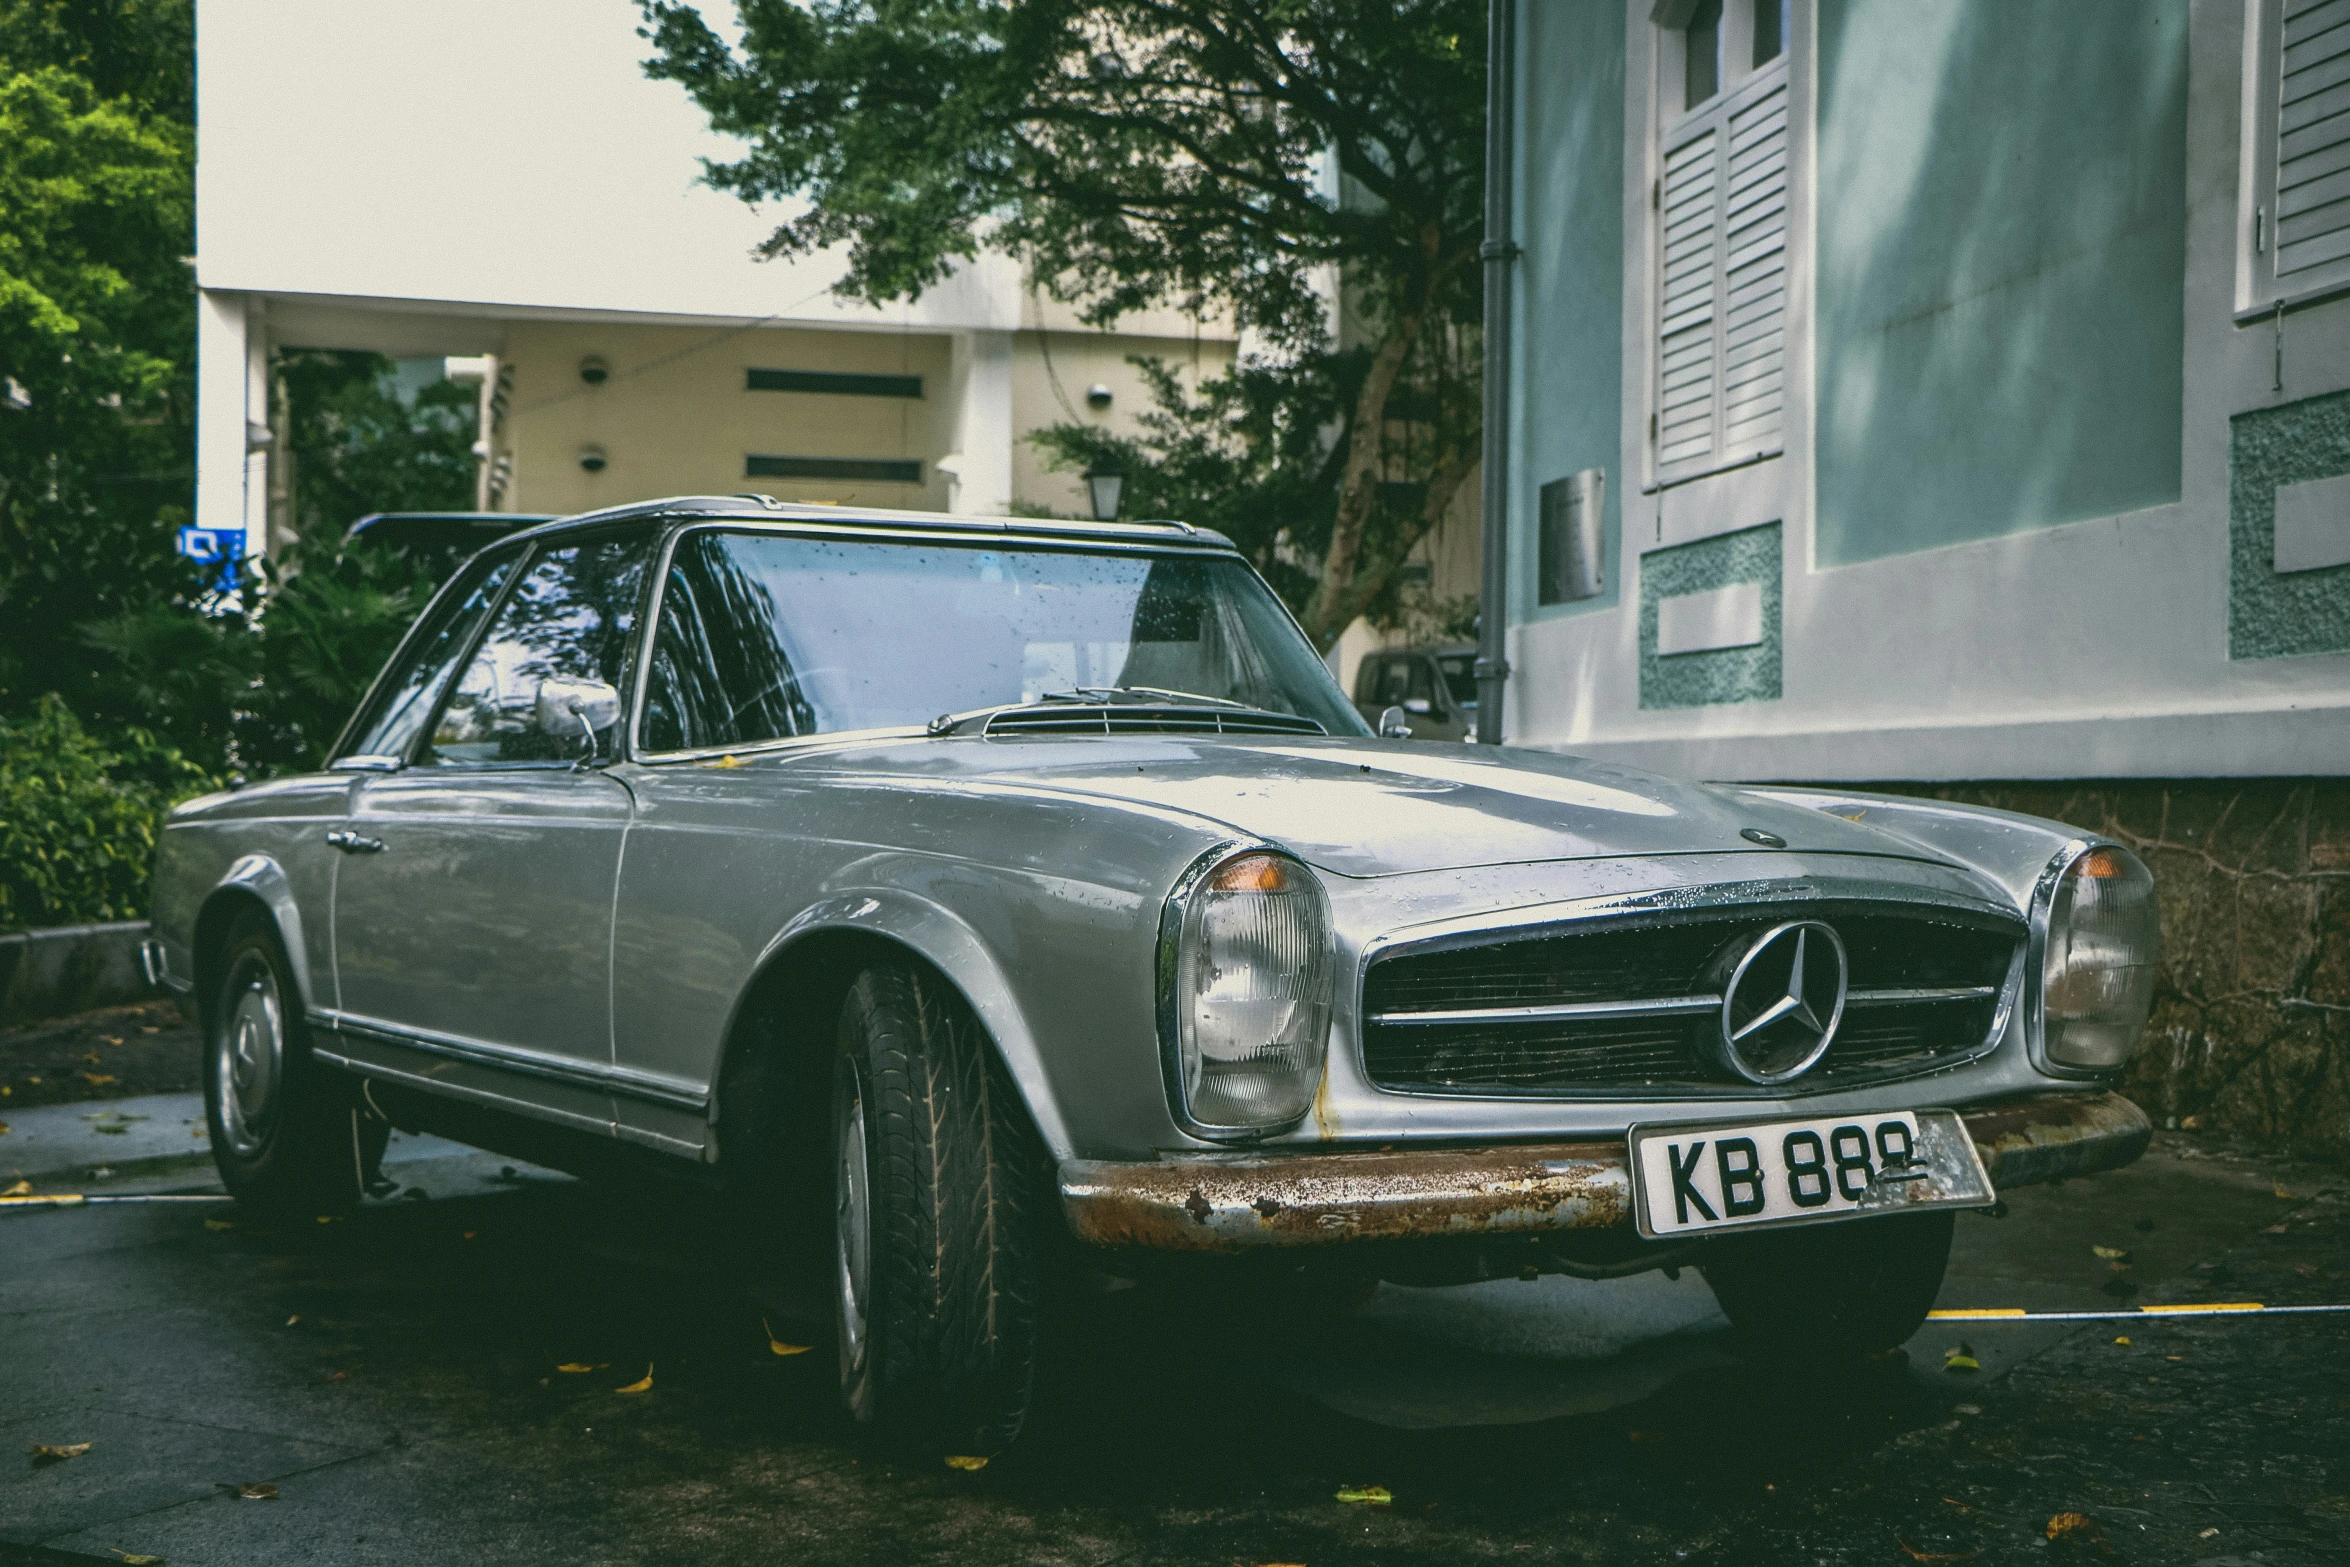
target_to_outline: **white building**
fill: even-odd
[[[838,262],[764,263],[751,255],[780,217],[698,184],[699,159],[733,156],[680,86],[644,77],[636,9],[628,0],[200,0],[198,14],[199,527],[239,531],[254,554],[265,541],[271,351],[296,348],[368,350],[396,357],[495,355],[501,384],[498,510],[568,512],[669,494],[761,491],[781,497],[992,513],[1023,505],[1085,511],[1081,481],[1044,471],[1026,433],[1061,421],[1127,422],[1148,400],[1126,356],[1148,353],[1212,376],[1232,358],[1230,330],[1171,313],[1129,318],[1115,334],[1091,330],[1029,288],[1014,262],[986,257],[911,305],[875,310],[833,296]]]

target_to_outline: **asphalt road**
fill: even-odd
[[[1557,1278],[1433,1291],[1383,1287],[1368,1301],[1316,1310],[1126,1288],[1087,1296],[1060,1333],[1057,1377],[1031,1436],[975,1472],[862,1451],[831,1410],[829,1358],[815,1323],[760,1307],[729,1265],[728,1239],[674,1194],[588,1186],[426,1140],[398,1139],[390,1172],[415,1191],[337,1223],[257,1228],[224,1206],[130,1206],[0,1214],[0,1453],[0,1539],[0,1561],[228,1563],[1369,1563],[1373,1562],[1838,1563],[2119,1561],[2273,1567],[2350,1561],[2350,1317],[2305,1316],[2036,1327],[1929,1324],[1904,1356],[1826,1373],[1735,1353],[1696,1274],[1594,1284]],[[2166,1135],[2133,1170],[2015,1194],[2008,1218],[1963,1217],[1944,1306],[2094,1307],[2159,1300],[2350,1301],[2350,1175]],[[204,1191],[182,1102],[160,1099],[19,1113],[0,1160],[48,1189]],[[30,1447],[87,1443],[80,1457],[39,1463]],[[1386,1489],[1387,1505],[1338,1499],[1363,1486]],[[1962,1344],[1983,1370],[1944,1370]]]

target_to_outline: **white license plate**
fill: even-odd
[[[1628,1133],[1638,1229],[1650,1239],[1928,1208],[1985,1206],[1996,1200],[1986,1171],[1956,1111],[1919,1110],[1743,1124],[1718,1122],[1636,1126]]]

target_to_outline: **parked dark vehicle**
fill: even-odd
[[[1477,701],[1473,648],[1378,650],[1364,655],[1356,670],[1353,704],[1376,727],[1388,708],[1401,708],[1413,740],[1474,741]]]
[[[346,531],[345,540],[400,550],[437,581],[444,581],[459,565],[478,550],[515,531],[557,519],[556,514],[489,512],[395,512],[371,514],[358,520]]]
[[[1734,1324],[1781,1355],[1882,1349],[1916,1330],[1940,1285],[1956,1209],[1989,1206],[2000,1189],[2116,1167],[2143,1151],[2149,1122],[2112,1088],[2149,1015],[2156,936],[2151,878],[2125,847],[2052,822],[1937,802],[1836,791],[1694,785],[1552,753],[1378,740],[1252,566],[1220,536],[1175,524],[1085,524],[682,499],[569,519],[497,541],[446,584],[374,685],[322,771],[192,801],[171,814],[159,848],[150,965],[202,1018],[213,1149],[240,1201],[300,1213],[357,1203],[391,1123],[590,1173],[636,1159],[695,1178],[749,1217],[740,1234],[827,1281],[844,1403],[868,1427],[974,1454],[1011,1441],[1030,1399],[1048,1258],[1080,1257],[1129,1276],[1192,1266],[1218,1252],[1413,1284],[1699,1266]]]

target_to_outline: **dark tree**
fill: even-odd
[[[708,167],[710,182],[749,199],[804,198],[808,209],[773,232],[765,252],[786,257],[846,245],[845,294],[877,302],[915,296],[985,247],[1019,256],[1045,287],[1101,326],[1148,304],[1230,313],[1294,365],[1357,350],[1330,464],[1327,524],[1300,517],[1284,542],[1311,558],[1304,623],[1326,645],[1376,596],[1411,545],[1441,516],[1479,459],[1474,353],[1482,230],[1484,6],[1476,0],[1166,0],[1020,0],[1004,5],[955,0],[740,0],[743,47],[729,48],[684,0],[642,0],[655,75],[685,84],[719,129],[749,142],[741,160]],[[1326,277],[1342,277],[1348,341],[1331,343]]]

